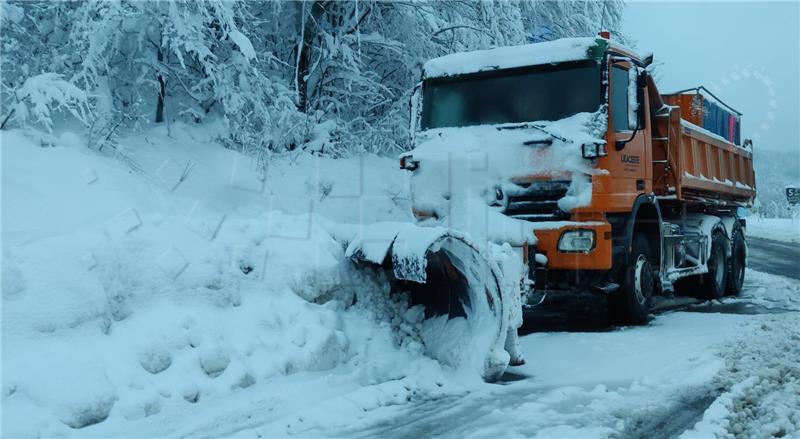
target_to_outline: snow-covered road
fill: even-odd
[[[796,392],[799,377],[800,348],[796,340],[800,340],[800,284],[786,280],[782,286],[773,283],[778,278],[751,271],[743,297],[720,304],[706,304],[656,315],[648,326],[607,330],[601,325],[595,328],[579,325],[579,331],[535,332],[522,338],[523,349],[528,356],[528,364],[512,369],[500,384],[487,385],[466,393],[381,409],[392,414],[383,413],[365,428],[341,431],[313,431],[321,436],[410,438],[425,437],[542,437],[619,437],[712,437],[717,432],[722,438],[732,431],[732,437],[751,437],[755,434],[796,434],[800,413]],[[749,378],[760,383],[770,380],[763,375],[774,375],[774,382],[791,385],[775,385],[787,395],[784,415],[768,416],[735,401],[728,408],[724,402],[732,399],[728,389]],[[738,401],[750,401],[750,405],[762,404],[761,395],[745,391]],[[762,361],[775,363],[770,372],[758,368]],[[796,295],[796,301],[788,300],[784,295]],[[778,295],[776,287],[787,287]]]
[[[559,325],[554,330],[538,330],[521,338],[529,363],[510,370],[498,384],[472,384],[462,388],[445,386],[440,393],[418,392],[408,386],[408,377],[398,377],[396,389],[386,385],[368,386],[305,409],[301,415],[276,418],[272,411],[254,410],[237,418],[220,417],[204,426],[215,425],[211,435],[221,432],[239,437],[456,438],[705,438],[800,437],[800,290],[800,281],[749,270],[744,296],[719,303],[706,303],[656,314],[646,327],[608,328],[601,324]],[[357,411],[344,408],[351,405],[364,407]],[[193,428],[191,435],[205,430]]]

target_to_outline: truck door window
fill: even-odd
[[[629,110],[628,112],[629,100],[628,96],[629,88],[629,76],[628,69],[616,66],[612,66],[611,71],[611,97],[610,97],[612,125],[615,132],[630,131]]]

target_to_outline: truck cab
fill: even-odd
[[[611,42],[606,33],[594,38],[579,38],[449,55],[429,61],[424,67],[422,80],[413,95],[411,121],[414,150],[401,156],[401,167],[412,171],[412,206],[417,220],[463,223],[463,217],[486,216],[481,232],[490,238],[507,237],[528,266],[530,283],[540,292],[593,291],[607,295],[621,322],[644,323],[654,296],[680,291],[684,282],[693,293],[718,297],[720,288],[735,291],[728,283],[740,285],[743,274],[731,273],[734,258],[740,258],[745,224],[736,217],[735,208],[750,205],[755,192],[751,150],[731,136],[728,140],[686,120],[695,109],[672,104],[687,98],[660,95],[646,69],[653,57],[640,58],[631,50]],[[459,197],[484,200],[489,211],[474,215],[476,208],[453,210]],[[519,228],[523,234],[495,233],[497,228]],[[497,213],[517,222],[512,226],[503,221],[490,221]],[[722,269],[727,277],[709,279]],[[533,238],[523,236],[528,229]]]

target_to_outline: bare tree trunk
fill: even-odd
[[[7,116],[3,119],[2,124],[0,124],[0,130],[2,130],[5,128],[6,124],[9,120],[14,114],[16,110],[16,107],[9,112]]]
[[[313,1],[311,8],[311,12],[307,18],[305,15],[305,2],[300,3],[301,13],[301,37],[298,50],[295,79],[297,87],[297,106],[300,111],[307,113],[309,109],[308,106],[308,79],[311,62],[311,51],[314,41],[319,20],[324,12],[323,1]]]
[[[157,78],[159,85],[159,91],[156,110],[155,123],[159,123],[164,122],[164,105],[166,82],[160,70],[157,74]],[[157,48],[157,59],[159,63],[159,69],[161,64],[163,61],[163,54],[161,48]]]

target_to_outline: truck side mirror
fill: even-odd
[[[647,75],[649,74],[646,70],[642,70],[637,77],[637,100],[639,104],[637,110],[637,116],[638,120],[637,122],[640,128],[643,124],[645,115],[644,108],[644,95],[645,89],[647,85]]]
[[[644,65],[645,68],[651,64],[652,64],[654,57],[653,53],[648,53],[642,58],[642,62]]]
[[[415,133],[418,127],[421,114],[420,102],[421,98],[421,91],[422,83],[420,82],[415,85],[409,98],[409,131],[411,140],[413,141]]]
[[[646,87],[647,83],[647,76],[648,74],[646,70],[642,70],[638,75],[637,80],[637,87],[638,89],[642,89]]]
[[[620,152],[630,140],[631,141],[644,126],[644,89],[647,83],[646,79],[647,71],[643,70],[636,73],[636,100],[638,104],[637,106],[635,115],[636,119],[636,124],[630,138],[623,140],[617,140],[615,143],[615,149]]]

